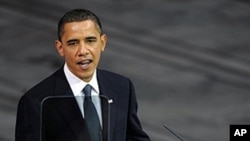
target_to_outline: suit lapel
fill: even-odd
[[[55,75],[56,75],[55,80],[55,96],[64,97],[72,97],[70,98],[66,99],[70,101],[66,102],[62,100],[61,100],[58,105],[58,109],[61,114],[64,119],[65,117],[65,122],[70,123],[69,126],[78,139],[83,137],[79,137],[79,131],[86,130],[87,132],[86,126],[87,128],[85,121],[82,117],[82,115],[75,99],[73,95],[73,93],[67,81],[62,66],[62,68],[57,71]],[[101,74],[101,72],[97,70],[97,77],[100,91],[100,95],[106,97],[106,98],[102,99],[102,103],[103,131],[104,141],[109,141],[109,139],[113,133],[114,125],[115,125],[116,105],[117,98],[115,92],[111,90],[113,89],[109,82],[107,82],[106,75]],[[84,132],[83,138],[84,136],[88,138],[91,136],[89,134]],[[107,101],[107,99],[112,101],[113,102],[109,103],[111,101]],[[65,103],[70,103],[68,104],[70,105],[66,104]]]
[[[70,87],[68,82],[67,81],[66,77],[63,70],[63,67],[57,71],[55,75],[55,96],[73,96],[73,93]]]
[[[57,106],[58,104],[58,110],[61,114],[63,118],[64,118],[72,132],[79,141],[84,139],[86,140],[90,137],[85,120],[84,120],[80,111],[79,107],[76,102],[75,97],[65,97],[61,99],[59,99]]]
[[[104,134],[103,132],[104,139],[110,140],[107,138],[110,138],[113,133],[114,126],[115,121],[116,109],[117,106],[115,106],[116,104],[117,99],[116,95],[117,96],[113,90],[112,92],[112,87],[108,84],[111,84],[104,78],[109,76],[103,75],[102,75],[100,71],[97,71],[97,77],[100,91],[100,95],[104,97],[103,99],[102,97],[102,110],[103,124],[103,128]]]
[[[86,127],[87,127],[85,121],[82,116],[80,109],[78,105],[71,89],[66,79],[66,78],[62,68],[57,72],[55,82],[55,96],[58,97],[58,107],[57,107],[62,116],[68,124],[70,128],[78,139],[81,139],[85,137],[85,139],[90,137]],[[80,131],[84,131],[83,132],[79,134]]]

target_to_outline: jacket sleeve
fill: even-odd
[[[148,141],[150,140],[148,136],[143,130],[140,122],[138,118],[137,113],[138,106],[134,87],[131,81],[130,82],[130,90],[129,107],[128,120],[127,125],[128,123],[127,134],[127,141]]]
[[[18,106],[16,120],[15,139],[15,141],[39,141],[40,133],[40,114],[39,109],[40,103],[35,104],[35,101],[31,101],[30,99],[25,96],[23,96],[19,101]]]

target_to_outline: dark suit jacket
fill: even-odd
[[[15,137],[16,141],[41,141],[40,133],[44,135],[42,140],[47,141],[90,141],[90,136],[86,128],[85,121],[83,118],[76,102],[73,98],[57,100],[47,97],[66,96],[74,96],[61,67],[59,70],[35,86],[22,96],[19,102],[17,114],[16,127],[16,132]],[[113,102],[110,106],[109,110],[102,100],[103,128],[103,140],[118,141],[147,141],[150,139],[142,129],[137,114],[137,103],[133,85],[129,79],[117,74],[102,70],[97,70],[97,77],[101,95],[113,100]],[[41,113],[41,103],[45,100],[43,109],[51,109]],[[107,113],[110,113],[108,118]],[[108,120],[110,124],[107,124]]]

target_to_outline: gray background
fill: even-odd
[[[131,78],[136,87],[139,106],[138,113],[141,119],[142,125],[153,141],[178,140],[164,129],[162,124],[166,124],[175,130],[188,141],[229,141],[229,124],[250,124],[250,55],[250,4],[248,0],[132,0],[119,0],[73,0],[69,1],[63,0],[0,0],[0,66],[0,141],[14,141],[15,118],[18,100],[23,93],[61,66],[63,60],[59,56],[54,47],[54,41],[56,34],[57,21],[65,12],[74,8],[84,8],[91,9],[101,18],[105,31],[108,35],[108,44],[99,67],[116,72]]]

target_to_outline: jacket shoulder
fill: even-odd
[[[105,78],[106,80],[110,80],[115,81],[113,80],[124,81],[130,81],[130,79],[120,74],[113,72],[105,70],[98,69],[97,73],[97,77]]]
[[[58,74],[60,74],[60,70],[59,70],[55,72],[49,76],[38,83],[36,84],[31,88],[23,95],[24,97],[37,98],[43,98],[47,96],[51,95],[51,93],[53,93],[55,85],[56,78],[61,75]]]
[[[97,73],[97,78],[100,86],[105,86],[107,88],[112,89],[116,91],[126,91],[130,89],[130,88],[134,86],[133,85],[132,81],[128,78],[124,76],[117,73],[112,72],[105,70],[98,70]]]

